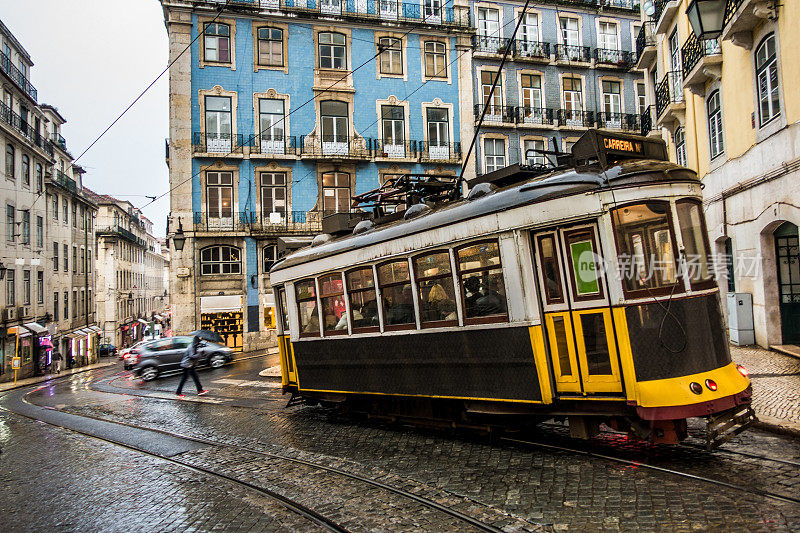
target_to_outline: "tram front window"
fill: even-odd
[[[381,291],[385,325],[390,329],[407,328],[415,323],[414,309],[409,269],[407,260],[401,260],[378,266],[378,280]]]
[[[685,253],[686,271],[693,289],[701,288],[697,285],[704,285],[713,284],[713,273],[709,266],[710,254],[709,246],[700,204],[692,200],[677,201],[676,206]]]
[[[507,303],[499,252],[498,242],[487,242],[461,248],[458,252],[458,263],[461,282],[463,290],[462,296],[464,301],[465,319],[494,316],[498,320],[503,320],[507,310]]]
[[[629,293],[643,291],[646,295],[654,290],[675,290],[677,286],[675,249],[673,243],[668,202],[648,202],[613,209],[612,214],[618,249],[620,274],[625,291]]]
[[[430,326],[457,321],[457,315],[450,258],[449,252],[438,252],[414,258],[415,272],[419,294],[421,322]]]
[[[316,291],[314,280],[307,280],[296,283],[296,293],[298,305],[298,313],[300,325],[300,336],[319,336],[319,317],[317,308]]]
[[[323,328],[326,333],[336,331],[347,332],[347,319],[346,310],[343,292],[343,283],[341,274],[337,273],[319,278],[320,297],[322,305]]]

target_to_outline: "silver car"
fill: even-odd
[[[193,339],[191,335],[165,338],[150,342],[137,349],[137,360],[133,368],[135,374],[147,381],[153,380],[164,372],[180,369],[180,361]],[[208,366],[212,368],[219,368],[233,359],[233,352],[229,347],[207,341],[201,341],[199,348],[198,366]]]

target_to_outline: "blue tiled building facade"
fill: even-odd
[[[481,127],[477,146],[477,172],[481,174],[515,163],[548,164],[543,155],[529,150],[568,150],[587,128],[596,127],[633,133],[641,131],[640,115],[645,109],[645,93],[641,73],[632,69],[635,59],[635,40],[640,28],[638,3],[630,0],[602,0],[598,2],[538,2],[530,5],[523,18],[524,1],[471,2],[471,13],[476,32],[472,39],[474,114],[476,125],[485,104],[490,103]],[[492,83],[506,47],[510,49],[497,87],[492,92]],[[521,17],[520,27],[513,42],[509,39]]]
[[[417,4],[367,1],[232,1],[220,12],[221,2],[162,0],[170,41],[171,59],[176,61],[170,71],[170,133],[168,159],[172,192],[169,234],[180,230],[188,237],[183,250],[175,250],[171,280],[176,290],[173,305],[176,333],[206,327],[221,332],[230,346],[252,349],[268,342],[275,314],[267,271],[281,250],[308,243],[321,229],[322,215],[350,210],[352,196],[376,188],[391,176],[408,173],[455,175],[461,164],[459,61],[468,61],[470,23],[468,7],[427,0]]]

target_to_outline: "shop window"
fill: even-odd
[[[449,252],[445,251],[425,255],[414,258],[414,266],[419,299],[421,323],[423,327],[431,327],[453,325],[457,324],[457,317],[455,295]]]
[[[381,265],[377,267],[379,285],[382,299],[384,323],[386,329],[406,329],[416,324],[409,267],[407,260],[400,260]]]
[[[201,272],[203,275],[222,274],[241,274],[241,258],[239,248],[228,246],[211,246],[201,250]]]
[[[507,299],[505,290],[498,243],[494,242],[486,242],[472,245],[459,249],[457,253],[459,274],[461,286],[465,323],[476,323],[492,321],[507,321]]]
[[[372,331],[377,331],[379,324],[378,310],[374,276],[372,268],[368,267],[349,272],[346,275],[348,294],[351,312],[352,328],[353,333]]]
[[[315,281],[313,279],[297,282],[295,285],[300,327],[300,336],[319,336],[320,330],[319,314],[317,309],[316,288]]]

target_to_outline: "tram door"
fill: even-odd
[[[556,391],[561,395],[587,395],[597,393],[623,393],[612,317],[605,277],[600,268],[602,257],[599,250],[596,225],[591,224],[533,234],[537,273],[544,312],[544,323],[555,375]]]

